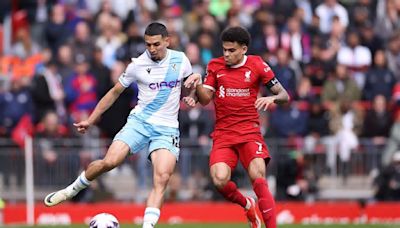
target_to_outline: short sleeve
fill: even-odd
[[[134,70],[135,66],[134,62],[132,61],[127,67],[123,73],[121,74],[119,78],[119,82],[126,88],[128,88],[135,80],[136,82],[136,74]]]
[[[203,85],[203,87],[207,88],[215,92],[217,87],[216,82],[215,69],[213,69],[212,62],[210,62],[207,67],[206,73]]]
[[[259,57],[259,61],[256,62],[257,66],[256,66],[260,76],[263,83],[264,84],[266,84],[271,80],[275,78],[275,75],[270,66],[266,63],[260,58]]]
[[[189,60],[185,54],[183,54],[182,65],[182,70],[183,78],[185,78],[191,75],[193,72],[191,64]]]

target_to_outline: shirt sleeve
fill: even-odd
[[[193,72],[191,64],[189,60],[185,54],[183,54],[182,67],[183,78],[186,78],[192,74]]]
[[[135,70],[135,65],[133,61],[127,66],[127,67],[124,72],[120,75],[119,80],[120,83],[126,88],[128,88],[133,82],[137,80]]]
[[[217,81],[216,80],[215,71],[212,66],[210,62],[207,67],[206,74],[204,80],[203,87],[211,90],[215,92],[216,90],[217,85],[216,84]]]
[[[267,84],[270,81],[275,78],[275,75],[270,66],[266,63],[265,63],[260,57],[258,62],[257,60],[257,66],[256,66],[260,76],[263,83],[263,84]]]

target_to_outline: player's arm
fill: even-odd
[[[78,123],[74,123],[74,125],[80,133],[85,133],[88,128],[95,123],[98,118],[107,110],[108,110],[120,95],[125,89],[125,87],[119,82],[117,82],[114,86],[114,87],[109,90],[101,99],[87,120],[82,121]]]
[[[206,87],[201,83],[196,85],[196,95],[200,104],[201,104],[204,106],[208,104],[212,100],[214,95],[214,91],[206,86]]]
[[[290,98],[286,90],[276,78],[274,78],[269,82],[267,83],[267,87],[273,95],[272,97],[274,98],[274,103],[278,104],[282,104],[288,102]]]
[[[261,97],[256,100],[255,105],[256,109],[262,110],[261,109],[265,111],[271,103],[280,104],[282,104],[288,102],[290,98],[286,90],[274,76],[266,85],[269,90],[273,95],[265,97]]]
[[[184,86],[182,86],[182,91],[183,95],[182,102],[183,100],[185,104],[190,107],[194,107],[195,106],[197,102],[196,91],[194,85],[195,82],[188,82],[194,77],[201,77],[201,75],[198,75],[192,74],[187,77],[184,78],[183,83],[184,81]]]

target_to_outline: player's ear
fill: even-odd
[[[242,53],[243,55],[247,53],[248,49],[249,48],[245,45],[243,45],[242,48]]]
[[[171,37],[167,36],[164,38],[164,43],[165,41],[168,48],[170,44],[170,38]]]

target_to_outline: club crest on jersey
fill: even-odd
[[[147,68],[146,70],[149,75],[151,71],[151,68]]]
[[[172,64],[172,69],[175,71],[177,71],[177,69],[176,66],[177,68],[176,64]]]
[[[251,80],[251,76],[250,78],[251,74],[251,71],[246,71],[244,76],[245,76],[244,82],[245,81],[246,82],[250,82]]]

